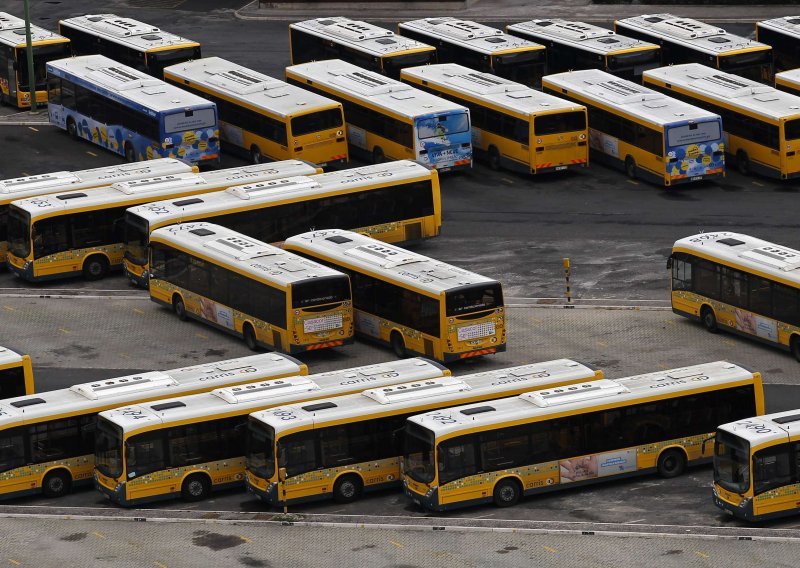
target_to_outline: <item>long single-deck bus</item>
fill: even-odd
[[[116,182],[111,185],[87,191],[70,191],[34,197],[13,202],[8,213],[8,243],[7,264],[12,271],[29,281],[63,278],[81,274],[88,279],[103,278],[109,270],[121,267],[124,253],[123,235],[125,210],[131,207],[167,198],[175,199],[224,189],[245,183],[252,183],[317,172],[316,166],[295,161],[290,161],[196,173],[168,174],[139,180]]]
[[[469,110],[465,108],[385,76],[361,68],[341,60],[329,60],[296,65],[286,68],[286,77],[288,82],[340,101],[344,108],[348,142],[352,153],[376,163],[394,159],[412,159],[441,171],[472,167],[472,153]]]
[[[207,223],[186,223],[157,229],[150,235],[150,299],[171,308],[181,320],[192,318],[242,338],[250,349],[255,350],[264,347],[291,353],[341,346],[352,343],[354,330],[350,283],[346,274],[215,224]]]
[[[543,88],[547,92],[587,106],[589,119],[589,145],[596,160],[625,171],[631,179],[641,178],[656,184],[667,186],[725,176],[725,161],[722,123],[718,115],[670,97],[648,88],[598,70],[582,70],[546,76],[543,80]]]
[[[411,66],[424,65],[436,62],[436,49],[430,45],[396,34],[391,31],[366,22],[343,17],[324,17],[289,24],[290,51],[292,65],[330,59],[340,59],[399,80],[401,69]]]
[[[52,61],[47,64],[49,121],[76,139],[84,139],[125,157],[130,162],[163,157],[174,157],[190,163],[218,162],[220,149],[216,106],[211,102],[100,55],[88,55]]]
[[[638,39],[655,43],[661,46],[662,64],[702,63],[721,70],[750,78],[754,80],[770,81],[772,75],[773,55],[771,46],[729,33],[722,29],[697,20],[661,13],[663,14],[650,14],[616,20],[614,25],[617,32]]]
[[[140,404],[103,412],[98,419],[95,462],[95,487],[115,503],[126,506],[179,497],[190,502],[205,499],[214,490],[243,486],[245,482],[245,446],[248,415],[252,412],[284,404],[306,402],[328,397],[339,397],[371,387],[377,388],[405,381],[429,381],[451,375],[447,368],[423,359],[407,359],[354,368],[218,389],[208,393],[162,401],[157,404]]]
[[[785,16],[756,22],[756,39],[772,47],[774,58],[775,71],[785,71],[800,68],[800,16]]]
[[[163,77],[163,69],[167,66],[201,57],[201,47],[198,42],[172,34],[156,27],[133,19],[110,14],[90,14],[59,20],[59,32],[72,40],[72,50],[75,55],[86,55],[99,54],[160,79]]]
[[[552,18],[550,19],[539,19],[508,25],[505,30],[510,34],[543,44],[547,51],[547,68],[549,74],[580,69],[600,69],[619,77],[631,80],[638,80],[644,70],[654,68],[662,65],[659,45],[618,34],[611,30],[579,21]]]
[[[668,95],[717,114],[721,117],[724,134],[724,148],[727,155],[734,158],[734,163],[742,174],[747,175],[752,172],[779,179],[792,179],[800,175],[800,96],[787,93],[749,79],[721,72],[713,68],[693,63],[663,67],[645,72],[643,79],[645,85],[663,92]]]
[[[501,507],[513,506],[524,496],[653,472],[667,478],[678,476],[690,465],[711,461],[713,450],[712,438],[718,424],[763,412],[764,402],[761,374],[725,361],[720,361],[613,380],[600,380],[556,388],[551,387],[480,405],[472,404],[413,416],[406,422],[403,478],[406,496],[426,509],[439,511],[492,502]]]
[[[317,228],[343,228],[369,235],[381,241],[415,243],[438,235],[441,228],[441,201],[438,177],[436,171],[411,161],[404,160],[304,177],[292,177],[232,187],[226,190],[185,199],[157,201],[129,209],[125,215],[125,273],[135,285],[147,287],[147,248],[150,233],[158,228],[177,223],[209,221],[270,244],[280,244],[288,237]]]
[[[403,35],[434,46],[437,51],[437,61],[441,63],[456,63],[479,71],[492,73],[501,77],[533,87],[539,87],[545,69],[546,57],[543,45],[504,33],[502,30],[471,21],[452,17],[436,17],[398,23],[398,29]]]
[[[795,69],[786,71],[775,74],[775,84],[776,88],[794,95],[800,96],[800,69]]]
[[[472,144],[476,157],[484,158],[492,169],[503,167],[533,174],[587,167],[588,163],[587,116],[585,107],[488,73],[481,73],[453,63],[410,68],[402,70],[402,79],[420,89],[425,90],[469,108],[472,125]]]
[[[495,280],[376,240],[350,231],[334,229],[308,232],[287,239],[283,245],[286,249],[306,256],[348,274],[351,278],[357,333],[365,338],[391,346],[398,358],[411,353],[422,355],[447,363],[473,357],[505,351],[507,330],[501,283]]]
[[[0,399],[6,399],[31,394],[34,392],[34,378],[31,360],[29,355],[16,352],[6,347],[0,346]]]
[[[347,163],[348,159],[343,112],[341,103],[217,57],[211,57],[171,66],[164,70],[165,81],[216,103],[219,115],[221,138],[226,144],[247,151],[253,164],[274,160],[301,159],[323,166],[341,165]]]
[[[31,107],[30,76],[28,68],[25,20],[5,12],[0,12],[0,104],[5,103],[21,108]],[[46,70],[46,63],[51,60],[64,58],[70,55],[69,39],[35,25],[31,24],[30,28],[33,53],[33,71],[36,103],[47,103]]]
[[[742,234],[731,232],[711,232],[686,237],[675,242],[667,266],[671,271],[671,300],[673,312],[701,323],[712,333],[723,329],[789,350],[800,362],[800,251]]]
[[[276,354],[262,354],[166,371],[155,371],[79,384],[68,388],[0,401],[0,500],[32,494],[44,493],[48,497],[59,497],[69,493],[73,486],[91,483],[94,465],[97,413],[129,404],[149,402],[165,398],[206,392],[217,388],[308,374],[306,365],[290,357]]]
[[[409,416],[422,412],[470,402],[486,402],[544,387],[555,388],[603,377],[603,372],[571,360],[561,359],[480,373],[369,389],[349,396],[317,401],[313,404],[293,404],[253,413],[248,424],[247,459],[247,488],[272,506],[330,498],[340,502],[352,502],[367,491],[400,486],[404,425]]]

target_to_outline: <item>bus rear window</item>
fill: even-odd
[[[348,276],[333,276],[313,279],[293,284],[292,287],[292,304],[293,308],[305,308],[313,306],[328,304],[350,300],[351,296],[350,291],[350,284]]]
[[[294,137],[308,134],[341,127],[342,125],[342,113],[340,109],[334,108],[295,117],[291,119],[291,130]]]
[[[415,123],[418,133],[419,140],[466,132],[470,130],[469,118],[467,112],[457,112],[430,117],[418,118]]]
[[[204,128],[213,127],[217,125],[216,113],[214,108],[202,108],[198,109],[189,109],[164,116],[164,129],[166,133],[180,132]]]
[[[721,138],[721,130],[719,121],[706,121],[708,122],[693,123],[677,126],[670,126],[667,135],[668,146],[673,147],[717,140]]]
[[[456,316],[496,308],[503,305],[503,298],[501,285],[497,283],[492,284],[479,284],[466,286],[446,292],[446,310],[447,316]]]
[[[534,131],[536,136],[540,136],[554,134],[581,131],[586,129],[586,116],[584,112],[580,111],[567,112],[550,114],[535,117],[534,122]]]
[[[785,122],[785,140],[796,140],[800,139],[800,119],[796,119]]]

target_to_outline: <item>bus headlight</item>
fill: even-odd
[[[586,139],[586,135],[584,134],[580,134],[579,137],[579,139],[583,140]]]
[[[747,497],[749,498],[742,499],[739,504],[738,507],[741,508],[746,508],[750,503],[752,499],[753,498]]]
[[[341,136],[343,135],[343,131],[341,130],[337,130],[336,134],[337,136]]]

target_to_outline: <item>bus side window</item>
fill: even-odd
[[[670,262],[672,270],[672,290],[692,290],[692,265],[690,260],[687,255],[677,254],[670,257]]]

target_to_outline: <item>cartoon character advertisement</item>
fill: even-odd
[[[724,157],[725,147],[719,122],[711,121],[699,123],[689,123],[681,125],[672,125],[667,132],[667,149],[666,172],[673,179],[691,178],[724,172],[725,164]]]
[[[415,128],[417,135],[417,153],[420,161],[429,165],[441,168],[454,166],[456,162],[471,161],[472,157],[471,137],[472,137],[468,114],[464,112],[451,113],[418,117],[415,122]]]

